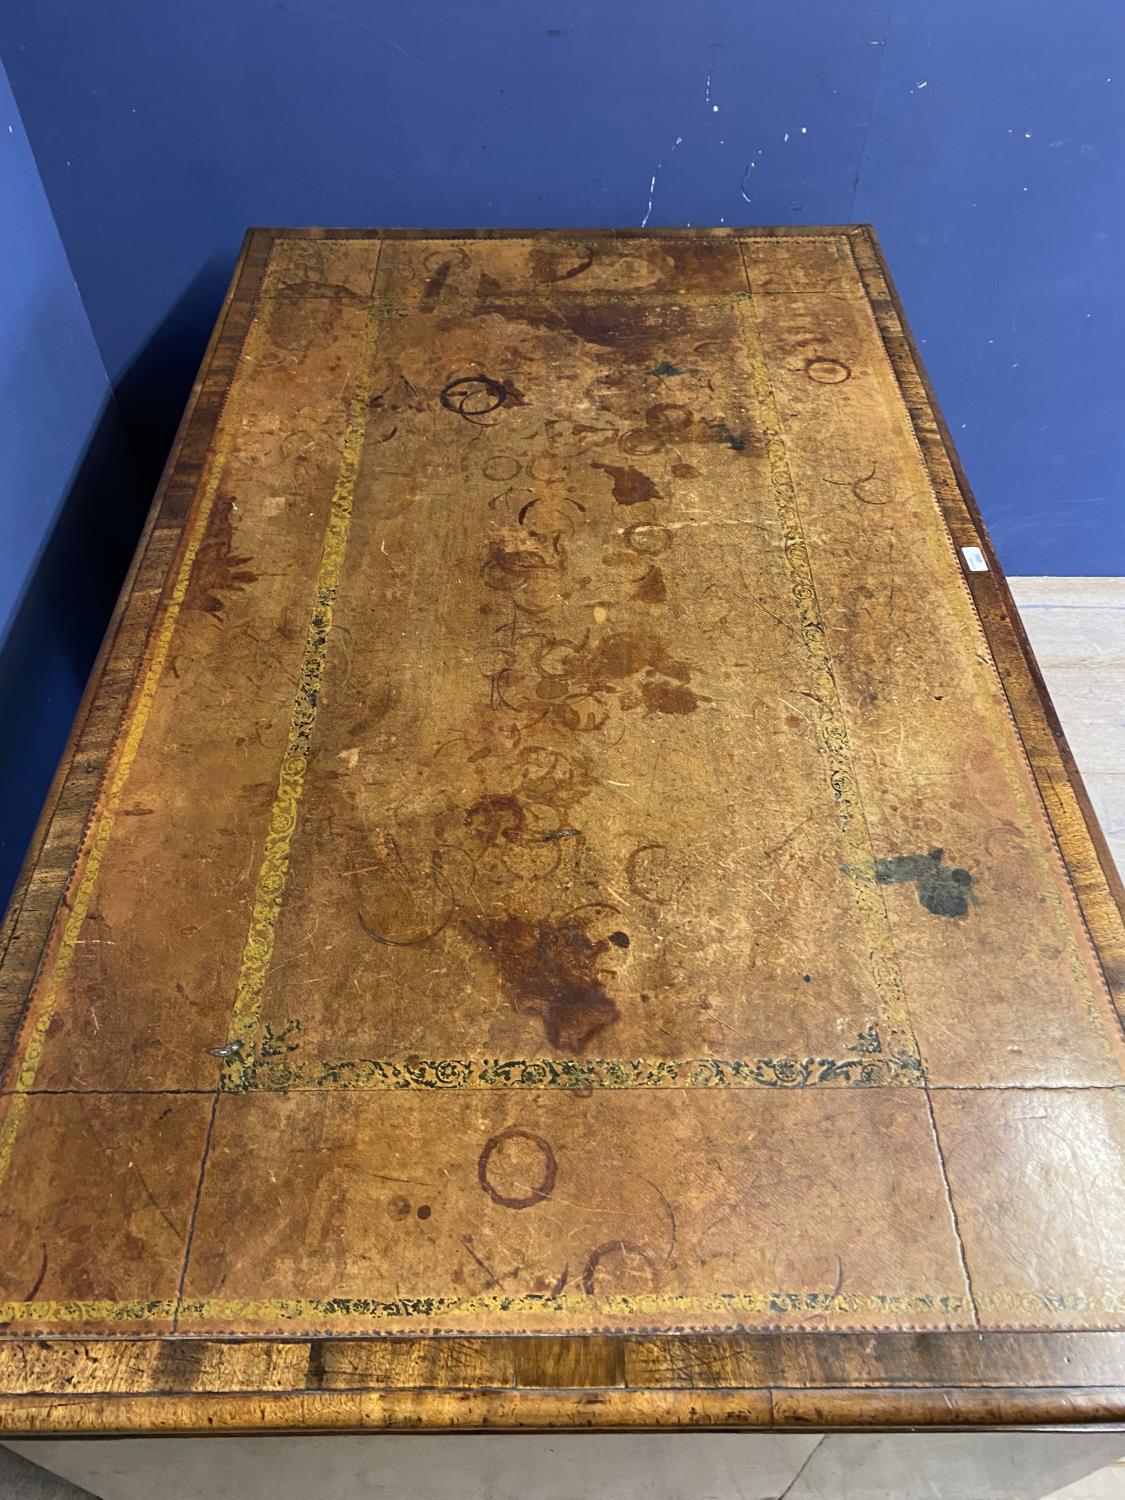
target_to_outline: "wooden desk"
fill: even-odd
[[[0,983],[10,1045],[0,1132],[0,1424],[8,1434],[252,1430],[1087,1423],[1125,1420],[1125,1258],[1122,896],[867,228],[640,233],[252,232],[8,921]]]

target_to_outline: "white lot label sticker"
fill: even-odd
[[[976,547],[969,546],[960,548],[966,564],[970,572],[988,572],[988,564],[981,550]]]

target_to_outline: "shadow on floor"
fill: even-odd
[[[88,1491],[77,1487],[65,1480],[50,1473],[0,1445],[0,1495],[6,1500],[95,1500]]]

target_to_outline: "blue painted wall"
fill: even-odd
[[[451,0],[404,6],[373,0],[213,0],[175,6],[132,0],[97,7],[72,0],[8,0],[0,15],[0,41],[99,345],[151,471],[165,448],[247,223],[570,225],[874,221],[883,238],[949,419],[1011,573],[1125,573],[1122,297],[1119,292],[1125,189],[1125,11],[1117,0],[724,0],[493,0],[487,7]]]
[[[4,725],[0,746],[0,905],[16,873],[98,646],[137,517],[124,504],[130,470],[106,373],[5,76],[0,70],[0,201],[4,209],[4,232],[0,237],[0,701]]]

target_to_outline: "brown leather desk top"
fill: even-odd
[[[0,1108],[0,1425],[7,1433],[365,1428],[1090,1422],[1125,1420],[1125,1237],[1121,894],[914,353],[869,229],[617,233],[252,232],[6,927],[0,998],[8,1056]]]

